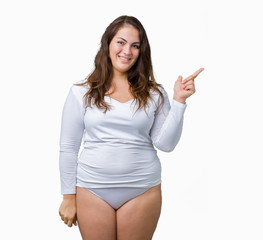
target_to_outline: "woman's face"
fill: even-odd
[[[140,51],[140,47],[139,32],[137,29],[130,25],[126,25],[121,27],[111,41],[109,47],[109,53],[113,68],[114,73],[125,73],[134,65],[138,58]]]

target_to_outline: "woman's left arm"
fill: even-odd
[[[166,152],[170,152],[174,150],[180,139],[182,133],[184,112],[187,106],[186,99],[190,96],[195,92],[194,80],[200,72],[205,69],[201,68],[193,74],[187,78],[183,80],[180,75],[174,85],[174,93],[172,101],[170,106],[169,99],[167,93],[164,89],[162,91],[164,95],[164,104],[162,108],[163,109],[159,109],[161,105],[157,109],[154,122],[152,127],[150,131],[150,135],[153,143],[159,150]]]
[[[160,103],[160,95],[159,98],[159,105],[156,111],[153,124],[150,133],[153,145],[160,150],[166,152],[172,152],[175,147],[179,141],[182,132],[183,124],[183,118],[184,114],[187,104],[184,104],[174,99],[172,100],[171,105],[166,91],[164,89],[160,89],[164,96],[164,102],[163,107]]]

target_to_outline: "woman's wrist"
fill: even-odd
[[[186,104],[186,99],[181,98],[175,95],[174,94],[173,99],[183,104]]]
[[[63,196],[63,200],[75,200],[76,198],[76,194],[64,194]]]

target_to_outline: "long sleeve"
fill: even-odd
[[[154,122],[152,127],[150,131],[150,135],[154,146],[160,150],[166,152],[172,152],[179,141],[181,136],[183,126],[183,122],[184,112],[187,106],[188,105],[179,102],[173,99],[171,105],[170,104],[169,99],[167,93],[164,89],[160,89],[164,95],[164,101],[163,108],[160,109],[161,105],[160,106],[161,96],[158,101],[159,105],[156,111]]]
[[[61,194],[76,194],[76,184],[77,166],[77,162],[78,154],[82,139],[84,130],[84,120],[83,122],[84,113],[80,98],[77,93],[77,86],[72,86],[69,92],[64,105],[62,113],[61,129],[60,136],[60,141],[59,164],[60,173],[61,189]]]

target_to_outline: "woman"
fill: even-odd
[[[121,16],[113,21],[107,28],[101,39],[101,45],[95,59],[95,69],[86,79],[73,85],[70,90],[63,109],[60,142],[60,159],[61,191],[63,198],[59,211],[62,221],[70,227],[78,223],[79,229],[83,239],[110,240],[143,240],[152,239],[160,215],[162,199],[161,192],[161,164],[154,146],[162,151],[170,152],[174,149],[180,138],[183,124],[183,117],[186,106],[186,99],[195,92],[194,80],[203,69],[203,67],[184,80],[180,75],[174,85],[173,99],[171,106],[166,92],[161,85],[155,81],[152,68],[150,48],[146,33],[141,23],[135,17],[127,16]],[[83,136],[84,147],[78,159],[78,153]]]

